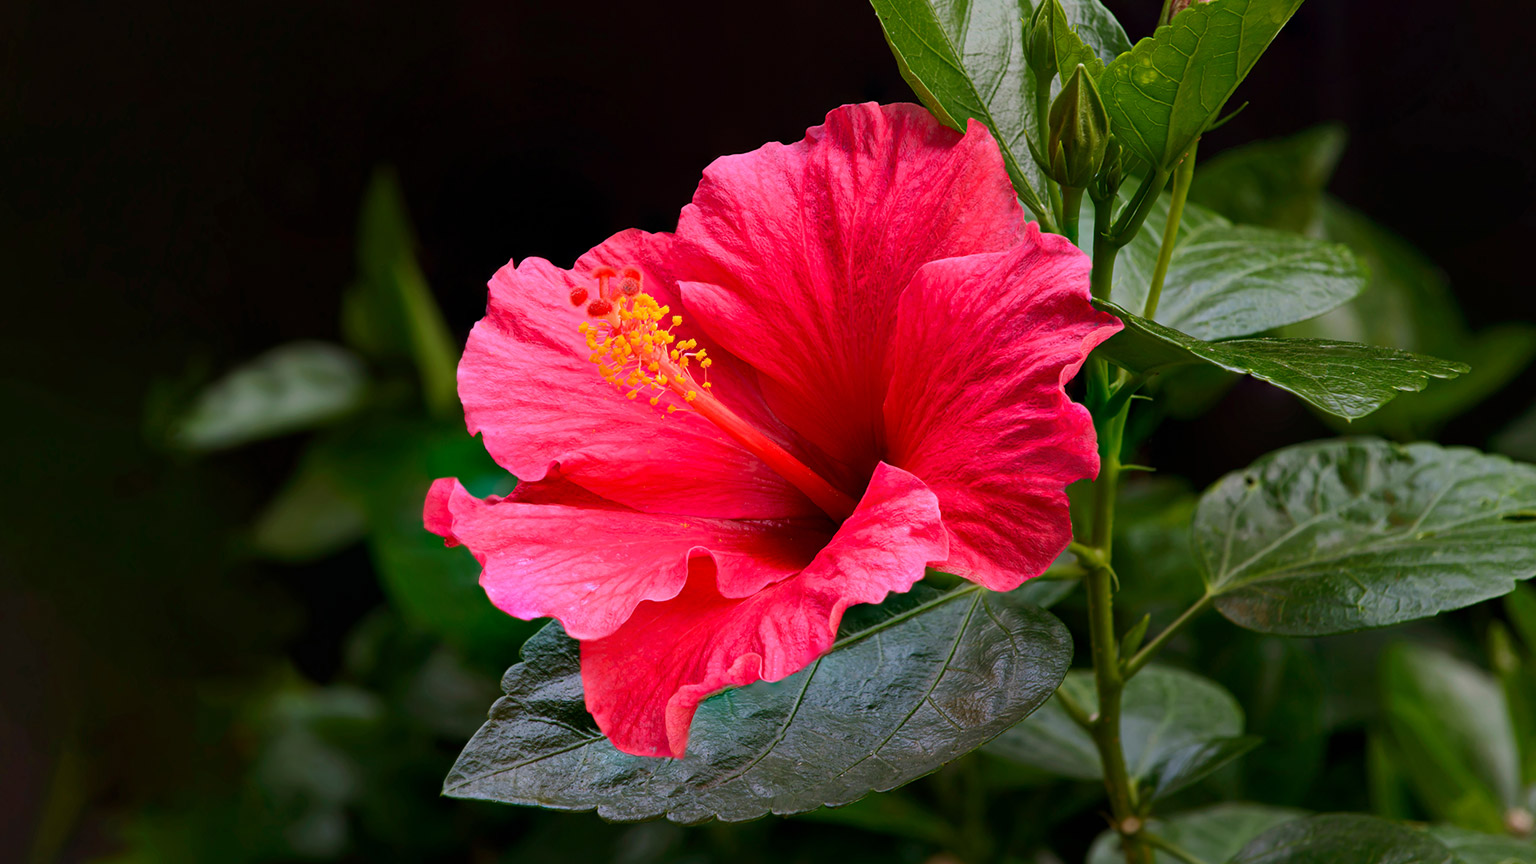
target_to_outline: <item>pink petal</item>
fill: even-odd
[[[1098,473],[1096,439],[1089,412],[1069,399],[1063,389],[1092,349],[1122,327],[1115,318],[1092,309],[1089,302],[1089,258],[1062,237],[1039,234],[1031,224],[1024,243],[1012,251],[939,261],[924,266],[902,297],[891,350],[891,386],[884,406],[889,460],[923,478],[938,496],[950,538],[950,559],[942,568],[996,590],[1008,590],[1045,570],[1072,538],[1065,486]]]
[[[623,627],[606,638],[582,642],[582,675],[587,706],[601,728],[619,750],[636,755],[681,757],[685,752],[691,720],[700,701],[721,690],[762,680],[777,681],[800,670],[831,648],[845,608],[856,603],[880,603],[889,592],[904,592],[923,576],[926,564],[945,558],[947,544],[935,497],[915,476],[881,463],[855,512],[799,576],[776,583],[747,598],[723,597],[707,562],[696,563],[682,592],[668,601],[641,604]]]
[[[428,495],[424,516],[427,528],[455,544],[465,544],[484,568],[480,581],[494,605],[522,619],[556,617],[574,639],[598,639],[615,632],[643,601],[671,600],[684,587],[691,559],[711,560],[718,573],[719,591],[743,596],[802,571],[831,536],[831,523],[732,520],[648,514],[608,502],[563,479],[554,477],[535,483],[522,483],[508,498],[475,499],[455,479],[436,480]]]
[[[782,518],[821,514],[803,495],[712,424],[688,410],[671,414],[641,398],[631,400],[603,380],[578,329],[586,310],[571,303],[574,288],[596,290],[590,273],[599,266],[635,267],[643,271],[643,288],[661,303],[682,311],[668,263],[673,245],[672,237],[631,230],[618,234],[581,258],[570,272],[535,257],[501,269],[491,282],[487,316],[474,327],[457,375],[469,431],[481,433],[488,451],[501,465],[523,480],[540,480],[555,464],[566,478],[610,500],[642,510],[735,518]],[[783,432],[764,407],[753,372],[706,340],[686,322],[674,331],[681,338],[698,338],[716,360],[710,372],[714,394],[771,436]]]
[[[864,477],[878,459],[883,355],[894,321],[896,300],[920,265],[936,259],[1011,248],[1021,238],[1023,217],[994,140],[984,127],[972,122],[964,136],[944,127],[920,106],[863,104],[840,107],[793,145],[771,143],[751,153],[715,160],[679,221],[678,240],[697,256],[681,289],[689,312],[721,345],[762,372],[768,404],[786,424]]]

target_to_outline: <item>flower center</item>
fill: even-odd
[[[591,273],[598,283],[594,294],[584,287],[574,288],[569,296],[573,306],[585,306],[588,319],[577,326],[591,352],[589,357],[604,378],[632,400],[647,394],[649,403],[671,414],[680,410],[689,411],[709,420],[792,484],[835,520],[842,521],[852,513],[857,503],[728,408],[712,394],[707,372],[714,362],[693,338],[679,341],[672,332],[683,320],[642,290],[643,277],[638,269],[599,267]],[[695,369],[705,378],[701,383],[695,376]]]

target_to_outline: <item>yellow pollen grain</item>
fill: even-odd
[[[689,402],[693,402],[697,397],[697,391],[693,390],[688,390],[685,395],[685,401]]]

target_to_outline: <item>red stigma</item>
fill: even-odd
[[[633,297],[639,293],[641,289],[641,274],[636,268],[625,268],[622,274],[622,278],[619,285],[619,290],[624,296]]]
[[[573,306],[579,307],[587,301],[589,294],[588,290],[583,287],[576,287],[570,293],[570,301]]]
[[[611,313],[613,306],[608,300],[602,299],[598,299],[592,301],[587,308],[587,314],[592,317],[604,317]]]
[[[609,281],[618,274],[612,267],[601,266],[594,269],[591,275],[598,281],[598,297],[603,300],[613,300],[617,295],[609,291]]]

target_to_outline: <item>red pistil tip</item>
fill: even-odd
[[[570,293],[570,300],[573,306],[579,307],[586,303],[589,296],[588,290],[583,287],[576,287]]]
[[[613,306],[608,300],[602,299],[598,299],[592,301],[587,308],[587,314],[592,317],[604,317],[608,315],[612,312]]]

